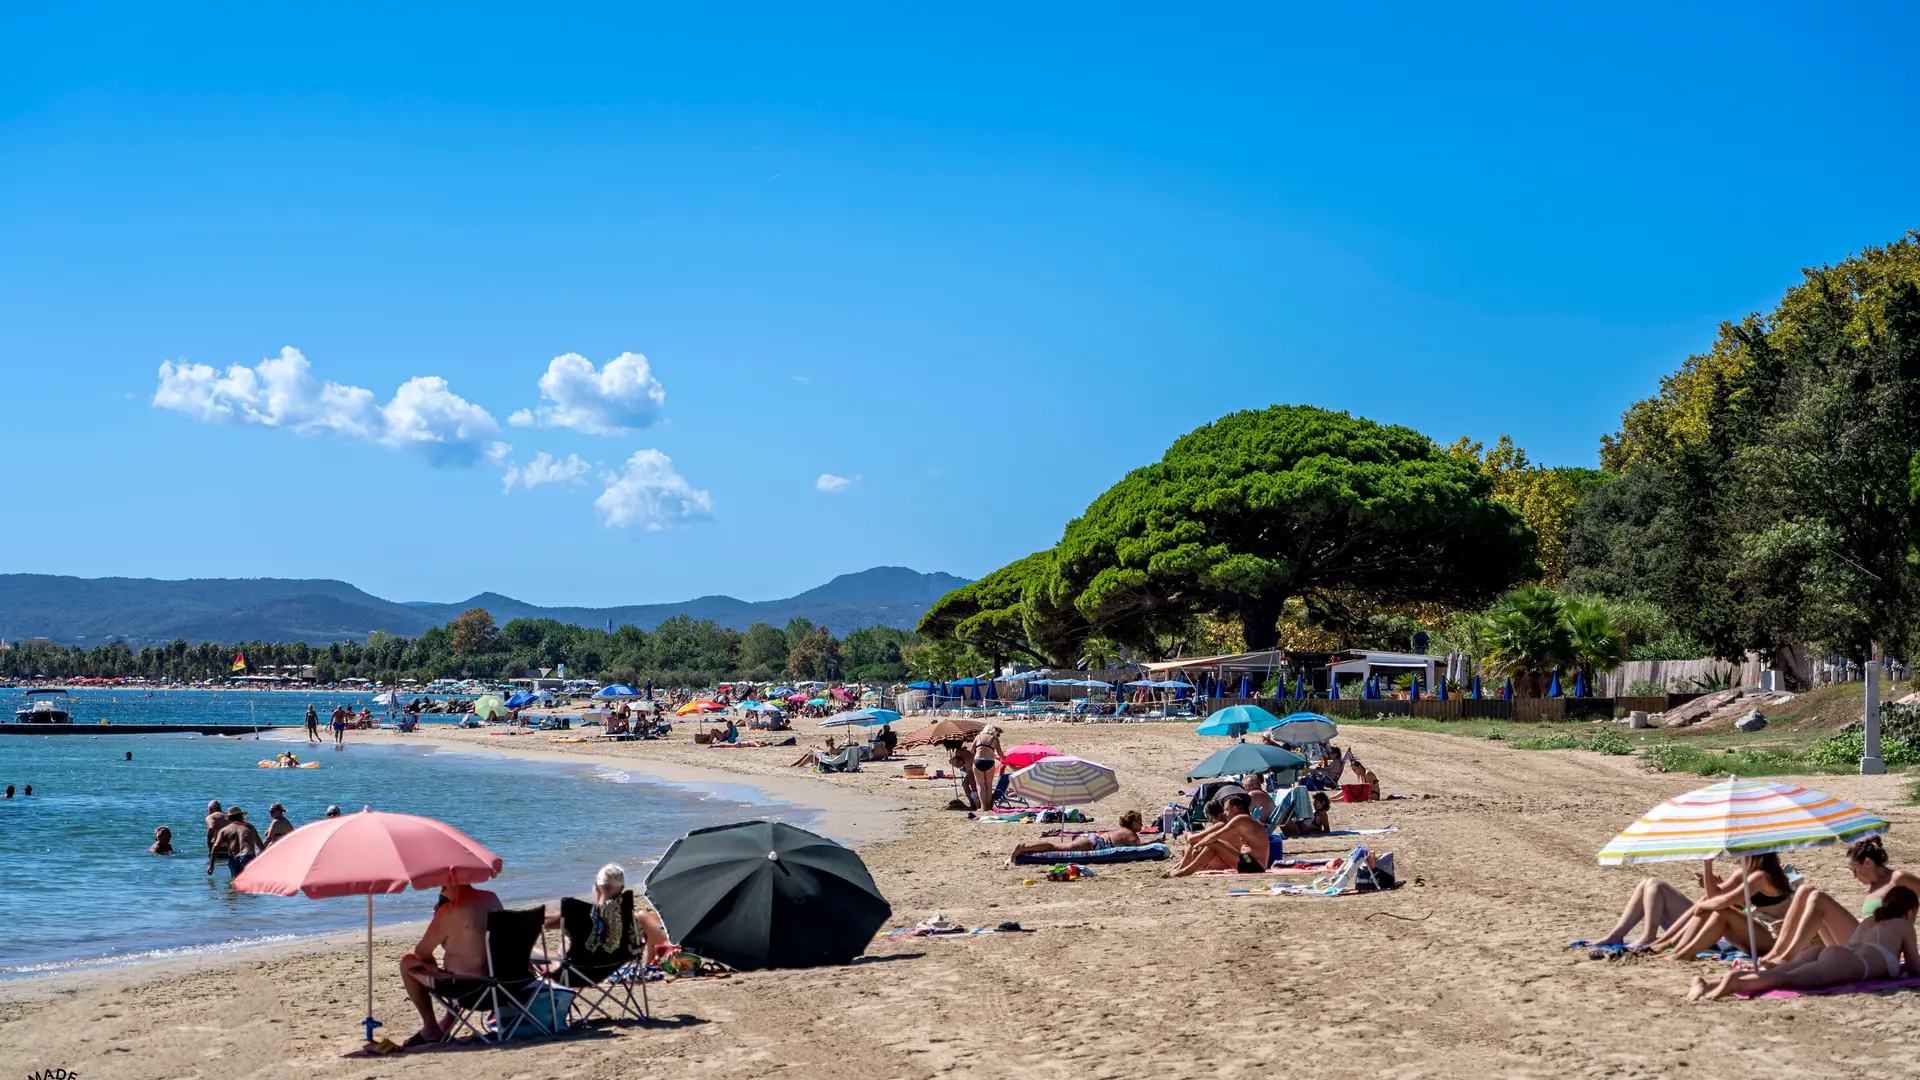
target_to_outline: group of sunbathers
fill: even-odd
[[[1730,972],[1716,984],[1695,976],[1688,1000],[1713,1000],[1728,994],[1756,994],[1775,989],[1811,990],[1858,982],[1920,977],[1920,949],[1916,949],[1915,910],[1920,904],[1920,874],[1889,867],[1884,843],[1877,837],[1855,843],[1848,850],[1849,870],[1868,890],[1858,919],[1828,892],[1792,880],[1776,854],[1742,857],[1739,872],[1723,880],[1715,874],[1713,859],[1704,863],[1699,879],[1704,895],[1695,903],[1667,882],[1651,877],[1637,885],[1614,929],[1605,938],[1584,944],[1592,948],[1670,952],[1671,957],[1686,960],[1724,940],[1757,959],[1758,970]],[[1636,927],[1642,928],[1634,941],[1627,940]]]

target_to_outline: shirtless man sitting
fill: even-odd
[[[1237,870],[1244,873],[1264,873],[1270,859],[1270,840],[1266,827],[1249,815],[1249,799],[1244,792],[1236,791],[1225,798],[1222,804],[1223,819],[1220,823],[1193,835],[1180,865],[1162,875],[1168,877],[1187,876],[1201,871],[1222,870]]]
[[[496,894],[464,883],[442,887],[440,901],[421,940],[400,960],[405,992],[422,1018],[422,1027],[402,1045],[409,1048],[444,1040],[446,1027],[437,1019],[429,991],[440,978],[485,978],[487,973],[486,928],[488,913],[504,909]],[[441,958],[436,963],[434,951],[441,950]]]
[[[214,854],[223,851],[227,854],[227,861],[230,877],[238,875],[250,861],[257,856],[264,847],[264,841],[255,827],[246,820],[246,810],[234,805],[226,810],[227,823],[214,839],[214,848],[209,857],[209,874],[212,873]]]

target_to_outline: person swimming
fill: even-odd
[[[170,855],[174,853],[171,841],[171,829],[166,826],[159,826],[154,829],[154,843],[149,847],[148,852],[155,855]]]

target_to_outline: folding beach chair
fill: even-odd
[[[574,991],[573,1003],[577,1014],[571,1022],[581,1024],[596,1017],[646,1020],[649,1016],[647,997],[643,933],[633,913],[635,899],[630,889],[621,895],[617,927],[596,919],[596,906],[575,898],[562,899],[560,912],[568,949],[548,974],[554,985]]]
[[[493,911],[487,916],[486,945],[487,978],[448,977],[437,980],[429,995],[450,1014],[443,1039],[451,1042],[462,1028],[484,1042],[498,1042],[513,1038],[528,1024],[540,1034],[555,1034],[556,1003],[551,986],[543,981],[533,968],[531,957],[533,946],[542,939],[545,916],[544,906],[529,909]],[[543,1013],[536,1013],[536,997],[546,996]],[[485,1014],[492,1014],[491,1028]]]

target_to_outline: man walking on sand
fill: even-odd
[[[443,1040],[446,1030],[437,1018],[429,991],[441,977],[486,977],[486,925],[488,913],[504,909],[496,894],[463,883],[442,887],[441,899],[422,938],[410,953],[400,959],[405,992],[421,1016],[423,1026],[402,1045],[409,1048]],[[434,958],[436,948],[443,952],[438,963]]]

